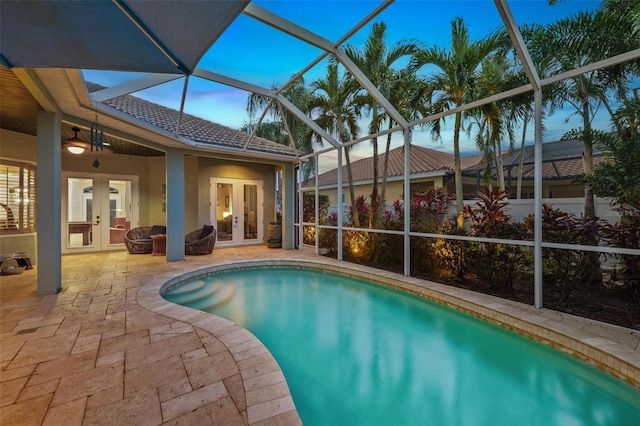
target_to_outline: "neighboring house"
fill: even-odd
[[[583,174],[582,154],[583,150],[583,142],[578,140],[566,140],[542,144],[542,169],[543,175],[542,198],[580,198],[584,196],[584,186],[574,181],[576,176]],[[521,149],[504,153],[502,159],[506,191],[511,199],[516,198]],[[534,175],[534,145],[524,147],[521,199],[533,199]],[[462,170],[465,177],[475,177],[477,181],[481,182],[481,175],[485,169],[484,164],[481,160],[477,165]],[[593,150],[594,166],[604,160],[606,156],[595,146]],[[497,174],[494,167],[491,171],[492,181],[497,186]]]
[[[410,188],[412,193],[425,191],[431,187],[446,187],[450,192],[454,192],[454,156],[447,153],[418,146],[411,146],[410,166],[411,180]],[[389,203],[400,198],[404,192],[404,147],[392,149],[389,154],[388,176],[386,186],[386,198]],[[363,195],[369,197],[372,191],[373,173],[373,158],[369,157],[352,162],[352,171],[356,196]],[[337,168],[318,175],[318,186],[320,194],[329,196],[331,204],[337,204],[337,189],[338,177]],[[343,179],[343,189],[342,202],[350,204],[346,165],[343,167],[342,173]],[[481,161],[482,155],[462,157],[462,168],[469,168]],[[475,180],[470,179],[464,185],[465,196],[471,197],[476,193]],[[385,154],[381,154],[379,158],[379,170],[382,175]],[[304,187],[313,187],[314,181],[310,180],[303,183]]]
[[[584,196],[584,186],[574,182],[574,178],[583,173],[582,160],[582,142],[574,140],[546,143],[542,145],[543,171],[543,198],[579,198]],[[443,187],[453,194],[455,190],[454,175],[454,155],[447,153],[418,146],[411,146],[410,165],[410,183],[411,193],[423,192],[432,187]],[[482,175],[485,170],[483,154],[461,157],[463,172],[463,188],[465,200],[477,198],[477,194],[482,188]],[[404,192],[404,147],[399,147],[389,151],[389,170],[386,187],[386,199],[388,203],[400,198]],[[373,157],[368,157],[352,163],[354,185],[356,196],[363,195],[370,197],[373,179]],[[520,154],[520,149],[503,154],[503,161],[506,191],[511,199],[515,198]],[[526,146],[524,152],[522,198],[533,199],[533,188],[534,168],[533,164],[534,146]],[[318,175],[318,185],[319,193],[328,196],[332,205],[337,204],[337,168]],[[343,185],[342,202],[350,205],[346,166],[342,166]],[[605,158],[602,152],[594,148],[594,163],[596,164]],[[493,187],[497,187],[497,174],[495,168],[491,170]],[[384,159],[384,153],[379,158],[379,169],[382,174]],[[314,184],[313,179],[303,183],[304,187],[312,188]]]

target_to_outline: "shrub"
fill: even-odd
[[[437,260],[436,271],[442,278],[456,278],[462,280],[470,269],[469,253],[474,243],[466,241],[450,239],[438,239],[430,245]],[[464,228],[458,228],[455,222],[446,223],[442,228],[441,233],[447,235],[466,235]]]
[[[358,216],[359,222],[361,227],[368,223],[369,217],[370,205],[366,202],[366,198],[363,194],[356,197],[355,203],[356,211]],[[353,213],[350,208],[347,213],[347,218],[350,224],[355,223],[353,219]]]
[[[528,251],[519,246],[497,243],[477,243],[469,246],[468,257],[472,259],[473,269],[480,279],[492,286],[501,287],[507,289],[513,289],[514,281],[523,275],[526,268],[530,261]],[[466,205],[464,212],[465,217],[471,221],[471,235],[482,237],[519,240],[526,238],[526,228],[524,224],[510,222],[510,217],[505,210],[508,205],[505,192],[494,192],[486,188],[479,194],[480,200],[473,206]]]
[[[606,224],[603,228],[603,233],[604,237],[611,245],[624,248],[640,248],[640,210],[628,205],[622,205],[616,209],[620,214],[620,220],[614,224]],[[624,285],[630,292],[633,298],[640,303],[640,256],[636,255],[631,255],[624,254],[613,256],[619,259],[621,268],[617,276],[622,279]]]
[[[556,287],[560,293],[562,302],[567,302],[574,290],[579,289],[588,290],[595,283],[602,282],[599,253],[588,251],[548,248],[543,248],[543,278],[545,284]],[[589,217],[585,218],[566,213],[554,208],[550,205],[544,203],[542,214],[542,237],[545,242],[586,245],[598,245],[604,223],[598,219]],[[533,236],[533,216],[529,215],[525,220],[530,236]]]
[[[410,201],[411,232],[440,233],[447,210],[453,199],[452,195],[442,188],[431,188],[427,191],[414,194]],[[411,253],[411,273],[428,273],[433,271],[438,264],[437,257],[433,243],[429,238],[411,237],[410,241]],[[404,240],[402,236],[383,234],[379,234],[377,242],[376,255],[378,262],[391,261],[403,266]],[[404,210],[405,202],[403,198],[394,201],[391,210],[383,210],[381,224],[384,229],[399,230],[404,230]]]

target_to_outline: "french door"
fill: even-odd
[[[215,178],[211,178],[211,222],[217,230],[217,245],[224,246],[257,243],[263,243],[263,181]]]
[[[138,224],[138,195],[137,190],[138,176],[109,175],[90,173],[76,173],[64,172],[62,182],[62,253],[98,251],[120,249],[124,248],[124,236],[127,231]]]

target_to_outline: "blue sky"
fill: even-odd
[[[302,69],[321,54],[320,50],[242,14],[203,57],[199,67],[265,87],[284,84],[294,74]],[[502,22],[492,0],[397,0],[372,21],[387,23],[387,45],[403,40],[413,39],[425,44],[448,48],[452,21],[455,17],[462,16],[469,30],[472,41],[478,39],[501,27]],[[378,6],[381,2],[365,0],[320,1],[314,0],[291,0],[283,1],[261,0],[254,3],[331,41],[336,41]],[[247,92],[191,77],[185,109],[188,113],[234,128],[240,127],[248,118],[246,111]],[[601,1],[567,0],[551,7],[543,0],[511,0],[509,4],[516,22],[546,24],[583,10],[589,11],[598,7]],[[133,94],[178,110],[184,82],[180,80]],[[426,132],[414,132],[413,142],[427,147],[452,152],[450,130],[447,122],[441,141],[433,141]],[[109,86],[133,78],[123,73],[85,71],[86,80]],[[549,122],[545,140],[557,140],[562,133],[573,125],[563,123],[569,114],[560,112]],[[361,47],[370,30],[371,22],[345,43]],[[326,62],[322,62],[305,74],[305,81],[310,82],[324,75]],[[461,145],[464,152],[476,152],[475,145],[465,135]],[[361,144],[364,152],[370,146],[369,142]],[[366,130],[366,118],[361,124]]]

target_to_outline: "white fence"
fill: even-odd
[[[573,214],[577,217],[582,217],[584,210],[584,198],[546,198],[542,200],[543,204],[548,204],[552,205],[554,209],[558,209],[564,212]],[[508,210],[512,221],[517,222],[522,221],[525,217],[534,212],[534,199],[525,199],[523,200],[509,200]],[[596,198],[595,204],[596,216],[611,223],[617,222],[620,215],[611,204],[611,199],[607,198]]]
[[[577,217],[581,217],[584,211],[584,198],[542,198],[543,204],[548,204],[552,205],[554,209],[558,209],[566,213],[574,214]],[[520,222],[526,217],[534,212],[534,199],[522,199],[520,200],[508,200],[507,212],[511,217],[511,222]],[[618,221],[620,217],[620,213],[615,210],[615,206],[611,206],[611,198],[600,198],[596,197],[596,215],[601,219],[614,223]],[[350,212],[350,208],[348,204],[342,204],[345,223]],[[328,214],[337,213],[338,209],[338,205],[334,204],[329,207]],[[455,218],[455,203],[449,209],[450,218]],[[465,200],[463,204],[474,206],[477,200]],[[385,203],[384,210],[392,210],[392,203]]]

